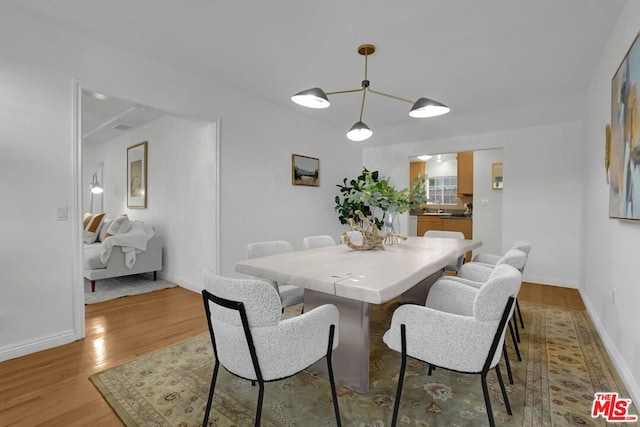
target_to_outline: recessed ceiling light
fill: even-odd
[[[96,99],[101,100],[106,100],[107,98],[107,96],[101,93],[95,92],[91,95]]]

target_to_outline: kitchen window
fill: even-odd
[[[457,177],[455,176],[428,178],[426,191],[427,195],[427,204],[448,205],[456,205],[458,201],[457,194]]]

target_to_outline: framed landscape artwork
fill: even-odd
[[[610,135],[610,143],[605,154],[608,159],[609,185],[609,218],[615,218],[640,220],[640,131],[638,103],[638,90],[637,86],[640,81],[640,44],[637,36],[612,79],[612,97]]]
[[[147,208],[147,141],[146,141],[127,147],[127,208]]]
[[[295,154],[292,154],[292,185],[319,186],[319,159]]]

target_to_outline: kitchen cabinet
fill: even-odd
[[[462,232],[466,239],[472,239],[472,218],[466,217],[456,217],[433,215],[418,215],[417,234],[419,236],[423,236],[425,232],[429,230],[448,231],[455,231]],[[471,253],[466,254],[466,262],[471,261]]]
[[[458,180],[458,194],[463,195],[473,195],[473,176],[474,172],[473,167],[473,151],[467,152],[459,152],[457,156]]]
[[[414,180],[419,176],[424,174],[425,172],[425,162],[410,162],[410,170],[409,189],[413,184]]]

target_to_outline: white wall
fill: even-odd
[[[492,150],[478,150],[474,152],[474,183],[473,206],[473,238],[483,242],[483,246],[473,253],[482,253],[499,254],[503,253],[502,240],[503,207],[502,202],[503,190],[493,190],[491,185],[492,181],[492,163],[503,162],[503,149],[494,149]]]
[[[290,240],[297,246],[305,234],[328,233],[336,235],[341,228],[332,209],[335,185],[344,176],[351,176],[361,170],[361,147],[347,142],[341,131],[330,129],[305,117],[264,103],[193,74],[186,73],[58,27],[0,4],[0,149],[0,188],[5,208],[0,211],[1,222],[12,226],[5,228],[0,256],[2,263],[0,291],[0,361],[78,339],[84,335],[84,313],[80,259],[81,177],[75,173],[78,153],[74,144],[74,86],[77,81],[92,89],[183,116],[212,121],[220,120],[222,163],[220,173],[221,186],[222,260],[219,272],[233,275],[233,263],[245,257],[245,245],[252,240],[282,238]],[[320,157],[322,186],[316,188],[291,186],[291,153]],[[55,221],[57,207],[69,207],[69,221]]]
[[[594,75],[587,105],[584,143],[585,161],[584,176],[585,188],[582,206],[584,221],[582,228],[583,242],[583,262],[581,272],[581,294],[604,342],[631,394],[636,407],[640,401],[640,335],[637,328],[640,323],[640,312],[637,305],[640,300],[640,281],[638,271],[638,244],[640,240],[640,222],[608,219],[609,188],[606,182],[604,164],[604,145],[605,125],[611,122],[611,80],[640,28],[640,2],[629,2],[611,36],[606,50]],[[612,294],[615,290],[615,300]]]
[[[392,177],[396,183],[408,184],[408,158],[416,153],[427,154],[445,153],[496,148],[503,148],[505,188],[502,192],[503,211],[502,224],[502,251],[507,250],[515,240],[525,240],[531,242],[533,247],[525,272],[525,281],[577,288],[579,283],[579,274],[581,243],[581,227],[580,206],[582,186],[581,179],[582,173],[581,156],[582,130],[580,122],[571,122],[448,139],[417,142],[386,147],[365,148],[363,156],[367,167],[380,170],[383,175]]]
[[[216,177],[215,140],[215,123],[181,118],[167,115],[153,122],[97,146],[83,146],[84,179],[82,189],[88,189],[93,173],[92,165],[98,163],[103,165],[102,184],[105,189],[103,194],[106,217],[112,219],[125,212],[131,220],[141,220],[153,226],[163,242],[163,268],[159,276],[191,289],[199,289],[202,268],[217,270],[216,261],[215,206],[216,196],[215,181]],[[126,163],[127,147],[143,141],[148,141],[147,196],[147,209],[127,209],[126,179],[127,175]],[[82,191],[85,201],[89,199],[89,191]]]

